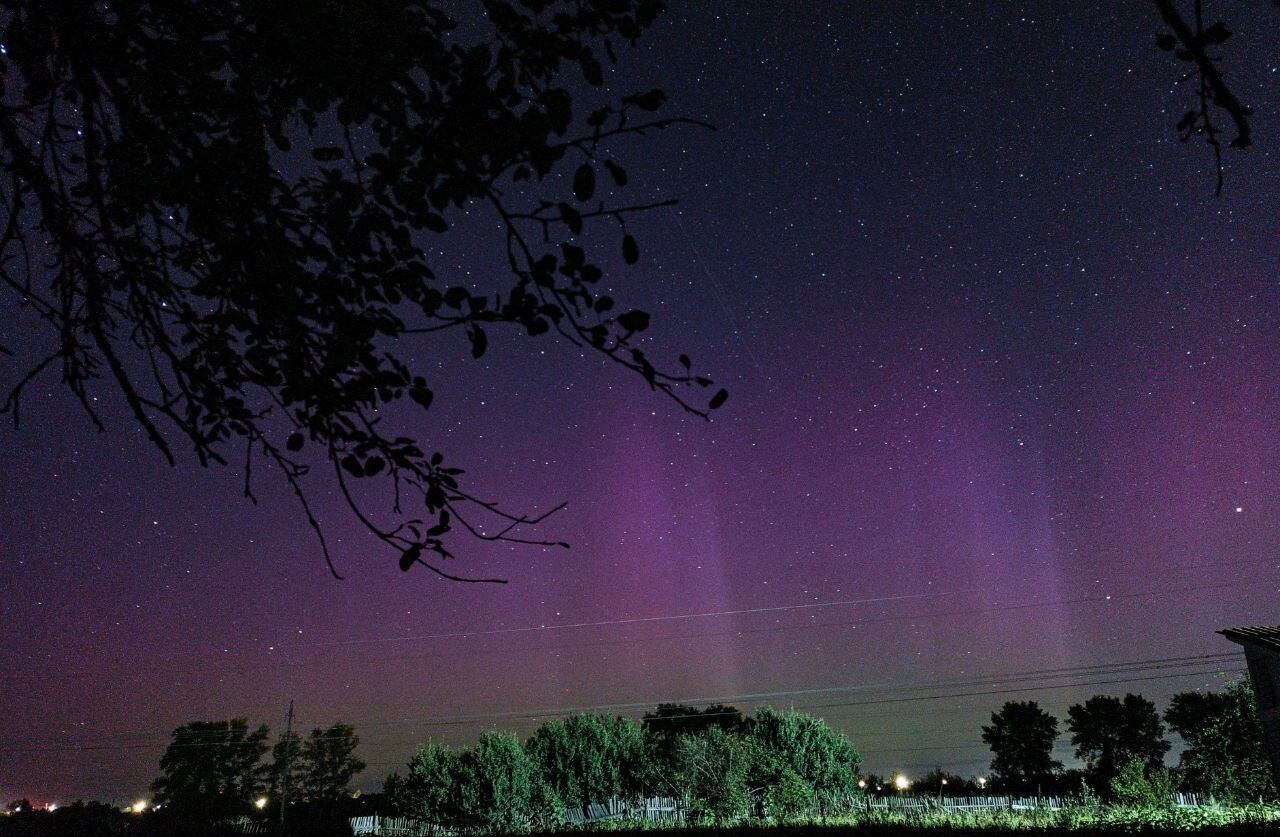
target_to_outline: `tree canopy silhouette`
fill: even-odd
[[[485,540],[560,545],[527,537],[520,528],[540,522],[468,492],[458,468],[422,439],[387,431],[379,411],[406,398],[427,411],[433,403],[433,378],[405,361],[407,343],[431,332],[455,332],[461,352],[480,358],[495,327],[552,335],[599,352],[699,417],[727,398],[682,355],[668,367],[654,362],[637,343],[651,319],[601,293],[601,255],[574,241],[588,225],[609,225],[622,261],[634,265],[642,254],[626,223],[634,214],[669,202],[637,204],[620,199],[629,174],[610,152],[612,142],[689,121],[655,116],[665,99],[658,89],[613,98],[603,92],[603,69],[664,10],[661,0],[484,0],[481,36],[467,37],[437,2],[254,0],[114,4],[18,0],[0,5],[0,169],[0,284],[47,324],[53,349],[24,367],[3,408],[18,420],[22,391],[38,375],[55,372],[101,428],[91,388],[101,378],[115,388],[151,441],[172,465],[185,445],[202,465],[243,462],[246,496],[253,498],[252,465],[266,462],[284,475],[338,576],[303,483],[311,465],[331,467],[342,495],[362,523],[397,555],[402,570],[420,564],[451,580],[475,580],[444,569],[455,529]],[[428,243],[449,233],[464,209],[482,209],[501,227],[508,271],[496,291],[477,290],[432,263]],[[359,479],[387,484],[392,515],[370,514]]]
[[[283,474],[338,575],[304,485],[310,466],[331,468],[343,496],[363,525],[393,551],[405,571],[418,563],[447,578],[477,581],[444,569],[456,529],[485,540],[561,545],[526,534],[542,518],[513,512],[466,489],[461,469],[423,439],[390,431],[380,411],[403,399],[432,408],[433,377],[406,360],[409,342],[436,331],[458,334],[456,350],[480,358],[495,327],[552,335],[601,353],[699,417],[728,398],[681,353],[671,365],[656,363],[637,342],[650,323],[649,313],[621,305],[600,290],[605,260],[579,238],[589,225],[616,230],[617,257],[632,265],[642,256],[627,219],[668,201],[627,202],[628,173],[612,152],[615,142],[691,121],[654,115],[665,103],[659,89],[617,96],[603,93],[604,69],[663,12],[663,0],[479,0],[479,26],[460,27],[437,0],[321,2],[254,0],[103,3],[6,0],[0,6],[0,286],[45,323],[52,347],[44,353],[4,341],[0,353],[19,357],[16,384],[0,406],[18,421],[23,390],[41,374],[56,374],[100,428],[93,387],[105,380],[170,464],[185,446],[202,465],[243,462],[246,496],[253,498],[252,466],[265,462]],[[1183,139],[1204,136],[1217,157],[1220,189],[1223,122],[1231,123],[1229,146],[1251,144],[1251,111],[1232,90],[1215,54],[1232,32],[1205,16],[1201,1],[1153,0],[1164,28],[1155,42],[1185,65],[1197,103],[1176,125]],[[463,208],[483,210],[502,232],[506,271],[493,292],[452,277],[427,255],[459,221]],[[391,515],[371,513],[358,480],[388,485]]]

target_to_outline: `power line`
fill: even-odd
[[[1098,604],[1224,589],[1256,589],[1256,584],[1244,582],[1096,595],[1073,598],[910,614],[889,614],[835,622],[805,623],[754,628],[572,643],[555,645],[506,648],[437,650],[369,659],[366,664],[425,659],[446,659],[462,656],[523,654],[598,647],[818,629],[848,627],[886,622],[923,620],[1051,607]],[[837,607],[861,604],[931,598],[984,591],[980,588],[965,588],[957,590],[745,609],[511,628],[273,646],[283,650],[307,648],[380,644],[435,639],[454,639],[581,628],[683,620]],[[329,664],[329,659],[294,660],[262,658],[256,660],[221,664],[151,668],[150,672],[168,674],[193,674],[246,669],[269,664],[284,668]],[[94,679],[101,675],[87,672],[42,672],[41,676],[75,679]],[[0,671],[0,677],[18,677],[30,674],[30,669]],[[1240,563],[1271,563],[1266,560]]]
[[[1214,665],[1236,655],[1223,653],[1015,672],[987,678],[931,683],[842,686],[681,699],[661,702],[683,704],[708,704],[732,702],[757,703],[784,697],[857,691],[913,691],[954,688],[972,685],[996,685],[1068,677],[1093,677]],[[608,703],[535,710],[448,716],[425,716],[351,722],[362,727],[413,724],[424,726],[463,726],[486,721],[532,719],[563,716],[603,710],[636,711],[654,706],[654,701]],[[1182,671],[1154,676],[997,689],[937,695],[911,696],[859,701],[802,705],[801,709],[838,708],[1074,687],[1134,682],[1210,674],[1220,670]],[[131,742],[129,738],[157,734],[149,732],[119,733],[111,740],[86,741],[57,746],[41,746],[41,742],[33,739],[0,741],[0,747],[22,747],[33,750],[55,751],[145,748],[164,743],[167,739]],[[184,740],[179,746],[237,746],[224,741],[198,739],[202,735],[213,737],[226,735],[221,729],[191,732],[197,740]],[[672,718],[689,717],[712,717],[720,713],[701,713],[667,716]],[[1236,673],[1246,669],[1229,669],[1222,673]]]
[[[437,639],[451,639],[584,628],[709,618],[837,607],[915,599],[924,599],[988,591],[982,588],[965,588],[954,590],[893,596],[696,613],[557,624],[460,632],[394,636],[301,644],[283,644],[274,647],[285,649],[379,644]],[[1100,594],[1075,598],[965,609],[940,613],[935,611],[909,615],[897,614],[865,618],[837,624],[849,625],[875,622],[926,619],[979,613],[1127,600],[1223,589],[1254,588],[1256,583],[1231,582],[1213,585],[1200,585],[1162,590],[1148,590],[1125,593]],[[807,629],[813,625],[801,624],[761,630]],[[648,641],[642,637],[618,642]],[[459,651],[448,654],[473,654],[475,651]]]

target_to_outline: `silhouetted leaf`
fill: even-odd
[[[626,171],[622,167],[611,161],[606,160],[604,164],[616,184],[620,187],[626,186],[628,179]]]
[[[576,208],[566,203],[560,203],[558,208],[565,223],[572,233],[576,235],[581,233],[583,228],[583,223],[581,215]]]
[[[712,398],[707,407],[712,410],[719,409],[727,401],[728,393],[726,389],[720,389]]]
[[[584,77],[588,83],[594,86],[600,86],[603,82],[603,77],[602,68],[599,62],[588,52],[584,52],[580,58],[580,64],[582,68]]]
[[[358,458],[354,455],[348,455],[341,460],[341,467],[353,476],[360,477],[364,476],[364,471]]]
[[[409,395],[413,400],[424,408],[430,408],[433,398],[433,392],[425,386],[420,385],[410,388]]]
[[[340,160],[343,156],[343,152],[341,148],[337,146],[324,146],[316,148],[312,152],[312,156],[318,161],[322,161],[326,162]]]
[[[620,315],[617,319],[619,325],[630,332],[639,332],[644,331],[648,327],[650,320],[650,316],[647,312],[639,310],[633,310]]]
[[[642,94],[624,97],[623,101],[633,104],[643,110],[650,111],[655,111],[660,108],[665,99],[665,93],[659,89],[655,89]]]
[[[581,202],[588,202],[594,194],[596,181],[595,169],[588,163],[583,163],[575,173],[573,184],[574,196]]]
[[[302,433],[298,432],[293,432],[288,438],[286,442],[286,447],[289,452],[297,452],[301,450],[304,444],[304,437]]]
[[[640,255],[638,244],[635,238],[628,234],[623,237],[622,246],[622,252],[624,260],[627,264],[632,265],[638,262]]]
[[[467,334],[471,344],[472,357],[476,359],[482,357],[487,348],[487,336],[483,329],[477,325],[473,325],[468,329]]]
[[[421,544],[413,544],[402,552],[399,561],[399,567],[402,572],[407,572],[419,558],[423,548]]]
[[[686,370],[690,369],[691,365],[691,359],[685,354],[681,354],[678,359],[680,363]]]
[[[1201,32],[1200,39],[1203,43],[1213,45],[1220,45],[1230,38],[1232,34],[1222,22],[1216,22]]]
[[[375,456],[370,456],[364,463],[364,476],[373,476],[382,471],[385,462],[381,457]]]

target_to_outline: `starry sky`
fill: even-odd
[[[261,474],[256,507],[243,500],[239,471],[166,466],[106,387],[97,392],[109,431],[99,435],[54,380],[29,391],[22,428],[0,428],[0,798],[130,800],[144,795],[171,729],[187,720],[245,716],[279,729],[291,698],[303,728],[345,720],[359,729],[370,789],[428,739],[463,745],[489,727],[529,732],[540,718],[588,707],[633,714],[670,699],[809,708],[849,734],[871,771],[987,770],[979,727],[1005,699],[1035,699],[1055,713],[1096,692],[1140,691],[1162,706],[1173,691],[1218,685],[1242,665],[1217,628],[1275,621],[1280,581],[1280,285],[1280,173],[1275,152],[1280,112],[1260,106],[1252,151],[1229,154],[1224,196],[1215,199],[1209,149],[1178,143],[1172,127],[1187,103],[1171,59],[1152,46],[1159,23],[1151,3],[860,3],[815,0],[793,10],[785,4],[670,0],[671,10],[609,78],[616,91],[664,87],[675,111],[715,123],[717,131],[679,130],[618,147],[639,197],[679,197],[680,204],[634,221],[644,258],[633,269],[609,264],[617,297],[654,312],[650,355],[690,354],[732,393],[710,424],[684,414],[631,375],[552,339],[493,334],[489,354],[475,362],[452,335],[406,352],[436,376],[436,406],[407,427],[460,461],[478,492],[530,513],[569,503],[539,533],[573,543],[570,551],[458,543],[458,569],[510,579],[506,586],[467,586],[397,569],[321,480],[311,487],[345,581],[333,580],[283,483]],[[1239,31],[1226,64],[1243,99],[1264,106],[1280,72],[1253,3],[1218,1],[1211,6]],[[436,272],[479,280],[498,262],[479,213],[440,243]],[[33,325],[10,306],[2,310],[6,338]]]

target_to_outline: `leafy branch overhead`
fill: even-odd
[[[1203,137],[1213,151],[1216,173],[1216,194],[1221,194],[1223,187],[1223,135],[1228,132],[1216,121],[1223,116],[1231,123],[1232,136],[1227,145],[1233,148],[1246,148],[1252,145],[1251,118],[1254,110],[1240,101],[1220,70],[1221,57],[1214,53],[1234,34],[1220,20],[1206,26],[1202,0],[1193,0],[1190,20],[1183,14],[1175,0],[1154,0],[1165,29],[1156,38],[1157,48],[1170,53],[1188,68],[1178,79],[1179,83],[1194,82],[1194,105],[1185,112],[1176,125],[1181,140],[1185,142],[1196,136]]]
[[[634,266],[643,251],[626,223],[637,213],[669,204],[620,201],[629,176],[614,154],[615,143],[691,121],[654,115],[665,103],[661,91],[639,92],[581,112],[569,88],[600,88],[620,45],[633,43],[664,9],[660,0],[485,0],[486,36],[468,43],[437,3],[250,1],[228,3],[116,4],[27,0],[6,4],[0,116],[3,192],[0,282],[47,325],[55,347],[23,368],[4,406],[18,421],[22,392],[39,374],[56,374],[101,428],[91,387],[104,379],[121,395],[138,423],[171,464],[185,445],[203,465],[243,460],[249,498],[253,463],[265,461],[284,474],[333,568],[328,546],[304,489],[310,466],[327,464],[353,513],[409,568],[418,563],[449,579],[474,580],[443,569],[458,530],[483,540],[564,546],[521,534],[547,517],[513,513],[466,490],[461,471],[420,439],[388,432],[379,412],[406,397],[424,411],[433,407],[433,379],[404,359],[427,353],[484,356],[494,329],[549,334],[601,353],[692,414],[703,417],[727,398],[682,355],[672,369],[653,361],[638,342],[651,320],[598,291],[606,268],[576,237],[597,222],[617,231],[616,256]],[[426,255],[459,222],[463,209],[484,211],[502,227],[508,273],[497,292],[477,292]],[[392,514],[372,514],[365,505],[370,479],[387,486]],[[462,357],[446,366],[452,376],[469,375]]]

